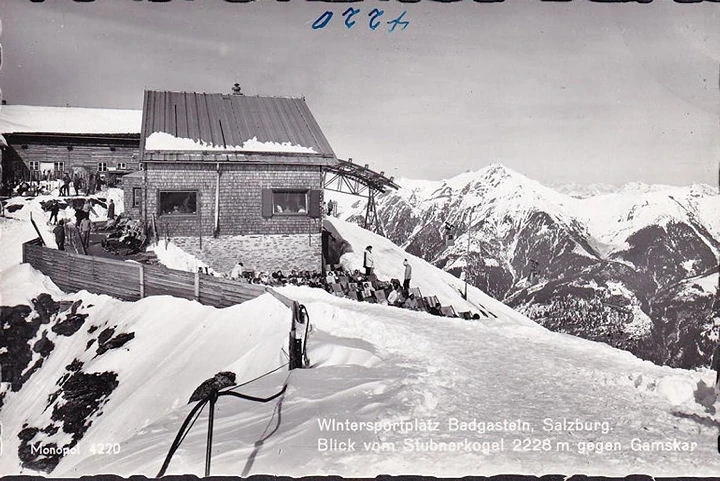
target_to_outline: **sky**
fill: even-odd
[[[720,3],[683,4],[662,0],[647,4],[574,1],[507,0],[501,3],[479,3],[466,0],[449,4],[423,0],[416,4],[369,0],[352,3],[257,0],[248,4],[218,0],[175,0],[159,3],[140,0],[97,0],[93,2],[3,0],[0,10],[3,63],[0,72],[0,89],[9,104],[128,108],[141,109],[144,89],[229,93],[236,81],[247,95],[304,96],[338,157],[366,164],[391,176],[437,180],[498,162],[545,184],[642,182],[681,185],[701,182],[717,186],[720,150]],[[409,25],[391,32],[387,23],[404,12]],[[313,23],[327,10],[334,14],[324,28],[312,29]],[[358,9],[352,28],[345,27],[343,12],[349,8]],[[373,9],[383,10],[376,31],[368,26]]]

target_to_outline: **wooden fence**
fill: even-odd
[[[55,284],[64,291],[78,291],[83,289],[96,294],[105,294],[125,300],[134,301],[151,295],[169,295],[198,301],[203,304],[219,307],[226,307],[251,300],[267,292],[279,297],[274,291],[263,286],[248,284],[203,274],[175,270],[160,266],[121,261],[77,254],[45,247],[37,239],[23,244],[23,260],[52,279]]]

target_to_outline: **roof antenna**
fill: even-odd
[[[240,83],[235,83],[232,88],[232,94],[235,95],[241,95],[239,96],[245,95],[241,92],[241,88],[239,84]]]

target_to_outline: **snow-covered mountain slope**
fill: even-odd
[[[235,391],[263,397],[275,393],[287,382],[286,394],[265,405],[227,397],[219,398],[215,414],[212,474],[241,475],[256,474],[374,476],[382,473],[450,476],[471,474],[575,472],[618,475],[641,471],[652,475],[720,475],[720,464],[716,452],[716,431],[720,420],[714,408],[713,373],[706,369],[691,371],[658,366],[604,345],[547,330],[470,286],[470,307],[481,305],[498,316],[475,321],[441,318],[424,313],[338,298],[318,289],[286,287],[281,292],[307,305],[313,327],[308,342],[312,369],[275,372]],[[52,476],[78,476],[101,473],[155,475],[191,406],[186,404],[195,387],[221,370],[234,373],[238,384],[283,365],[289,325],[289,310],[268,295],[232,308],[219,309],[161,295],[133,303],[86,293],[62,294],[48,279],[24,264],[3,271],[0,280],[3,303],[3,326],[31,336],[18,346],[31,356],[20,374],[28,374],[16,391],[5,385],[0,420],[3,424],[4,450],[0,465],[3,475],[51,470]],[[341,259],[349,269],[358,265],[363,247],[373,244],[380,277],[397,277],[404,256],[414,264],[414,283],[460,308],[459,281],[379,237],[343,221],[331,221],[353,249]],[[208,411],[202,412],[170,464],[168,474],[203,474]],[[32,448],[51,445],[73,447],[62,459],[33,458]]]
[[[716,239],[720,238],[717,221],[720,216],[720,199],[717,194],[717,190],[703,185],[695,185],[687,187],[675,187],[667,186],[654,190],[626,191],[586,198],[576,203],[576,213],[585,221],[592,236],[598,240],[619,250],[626,245],[627,239],[633,234],[649,226],[666,226],[672,223],[690,225],[697,235],[705,241],[713,253],[718,254],[718,243]]]
[[[612,348],[546,330],[508,312],[497,319],[472,322],[434,317],[427,314],[336,298],[320,290],[287,287],[282,292],[307,305],[313,326],[308,345],[313,369],[276,373],[237,391],[266,397],[288,382],[288,391],[276,402],[264,405],[224,397],[218,402],[215,421],[212,473],[231,475],[262,473],[295,475],[336,474],[347,476],[374,476],[381,473],[446,475],[567,472],[615,475],[639,471],[657,475],[717,475],[720,469],[715,450],[716,418],[711,403],[713,374],[659,367]],[[234,371],[239,383],[281,365],[289,320],[287,311],[269,295],[236,307],[220,310],[173,298],[155,296],[133,304],[82,292],[65,297],[27,266],[17,266],[4,276],[0,288],[11,294],[12,303],[25,303],[47,290],[56,298],[83,302],[80,311],[88,315],[82,328],[71,336],[55,336],[55,348],[19,392],[8,393],[0,414],[6,433],[53,424],[51,414],[63,406],[62,400],[43,409],[69,363],[79,360],[86,375],[114,373],[118,384],[96,412],[87,417],[91,424],[82,438],[52,472],[55,477],[102,473],[155,475],[190,406],[185,404],[195,386],[218,371]],[[207,418],[204,411],[174,457],[168,474],[203,473]],[[89,326],[114,326],[117,331],[132,332],[135,337],[121,347],[95,357],[95,345],[86,351]],[[7,454],[0,460],[2,473],[32,473]],[[639,451],[643,443],[676,441],[675,451]],[[365,430],[341,431],[327,423],[368,423]],[[355,451],[323,450],[329,441],[354,443]],[[67,435],[38,433],[30,441],[67,440]],[[14,453],[20,441],[14,436],[5,442],[6,453]],[[33,285],[22,293],[11,286]]]
[[[617,188],[597,186],[588,189],[580,198],[555,191],[501,165],[494,164],[475,172],[466,172],[448,180],[436,182],[397,180],[403,189],[378,197],[378,214],[389,238],[410,252],[455,275],[467,270],[469,282],[550,328],[623,347],[644,358],[681,367],[706,365],[714,345],[702,326],[720,323],[720,302],[713,307],[713,293],[682,301],[676,296],[662,297],[662,302],[655,302],[656,294],[690,278],[707,275],[715,279],[720,251],[720,197],[716,189],[701,184],[687,187],[653,186],[636,183]],[[684,329],[667,320],[664,312],[681,310],[693,321]],[[442,236],[445,221],[455,225],[456,242],[448,247]],[[361,219],[363,204],[341,211],[342,217],[356,222]],[[660,331],[677,339],[673,344],[661,339]],[[577,186],[564,189],[568,193],[582,190]],[[668,334],[668,327],[681,330]]]

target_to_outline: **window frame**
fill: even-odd
[[[133,187],[132,190],[132,207],[135,208],[139,208],[141,207],[142,195],[142,187]]]
[[[200,189],[163,189],[157,191],[157,215],[160,216],[185,217],[196,217],[199,215],[200,203]],[[162,207],[161,196],[165,193],[191,193],[195,195],[195,211],[190,213],[186,212],[174,212],[162,213]]]
[[[306,188],[271,188],[271,193],[272,215],[275,216],[289,217],[298,216],[305,217],[309,216],[309,201],[310,203],[309,195],[310,189]],[[304,203],[305,212],[277,212],[274,208],[278,205],[275,201],[275,194],[300,194],[304,195],[305,202]]]
[[[40,170],[40,162],[35,160],[30,160],[29,163],[29,169],[30,171],[39,172]]]
[[[55,172],[65,172],[65,161],[55,161],[54,164],[54,168]]]
[[[98,162],[97,168],[97,172],[106,172],[108,171],[107,166],[107,162]]]

